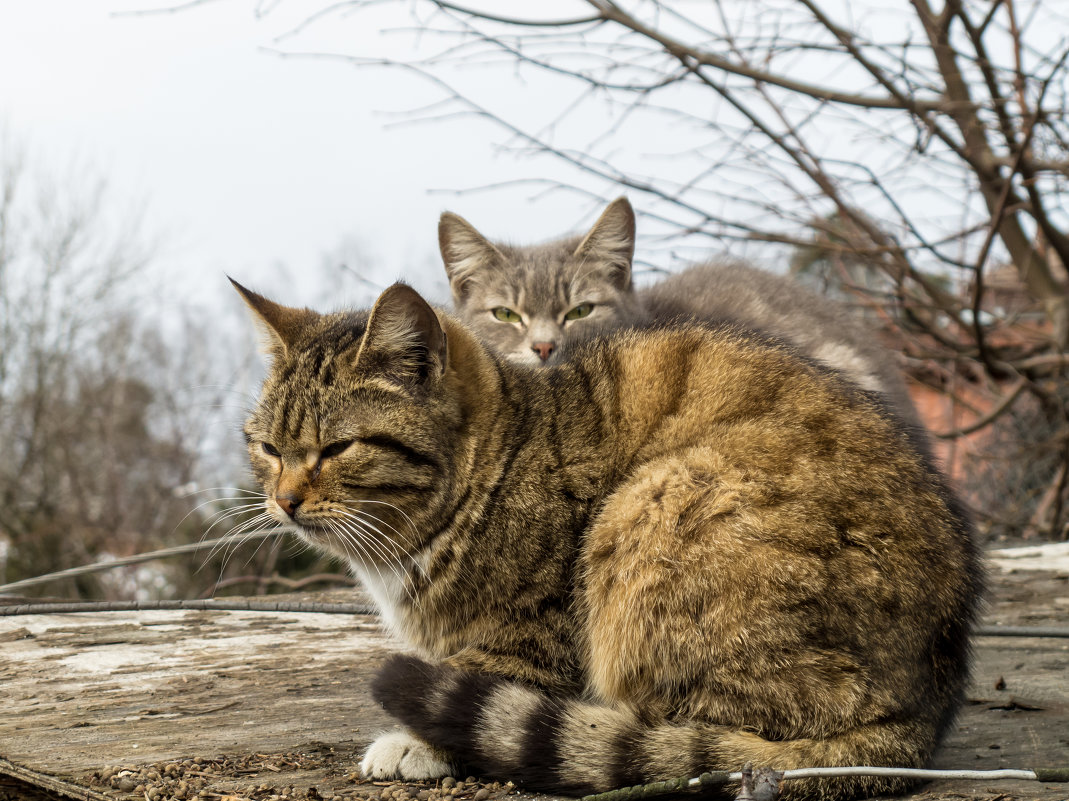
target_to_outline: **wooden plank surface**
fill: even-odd
[[[301,799],[369,797],[390,801],[483,798],[518,793],[505,784],[462,783],[459,789],[432,785],[386,786],[362,782],[354,773],[364,746],[392,723],[368,696],[367,684],[387,654],[401,648],[383,634],[373,616],[298,613],[146,611],[79,614],[40,614],[0,617],[0,761],[0,772],[43,787],[33,776],[54,778],[53,795],[125,799]],[[1069,766],[1069,640],[981,638],[977,641],[977,667],[968,705],[936,761],[936,767],[980,769]],[[997,573],[986,622],[1007,625],[1066,625],[1069,614],[1069,577],[1062,572]],[[935,782],[909,798],[1001,799],[1005,798],[1066,799],[1069,787],[1019,782]],[[300,600],[351,601],[353,596],[336,592]]]

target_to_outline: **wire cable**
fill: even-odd
[[[145,553],[80,566],[0,585],[0,594],[45,584],[59,579],[88,574],[141,563],[228,545],[254,541],[276,536],[287,530],[282,528],[250,532],[176,546]]]

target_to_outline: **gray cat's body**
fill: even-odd
[[[643,289],[633,288],[631,270],[635,231],[634,214],[625,197],[612,202],[586,236],[574,236],[534,246],[518,247],[488,241],[458,215],[444,213],[439,228],[440,243],[458,314],[493,348],[514,362],[551,365],[564,359],[571,345],[612,328],[691,319],[706,322],[729,320],[789,342],[806,356],[834,368],[863,389],[878,393],[906,423],[919,423],[907,389],[891,354],[879,344],[873,330],[842,306],[810,291],[787,276],[776,275],[737,262],[723,261],[696,265]]]
[[[663,321],[679,318],[705,321],[732,320],[788,341],[804,354],[837,370],[863,389],[881,394],[904,420],[916,423],[916,414],[907,389],[892,355],[878,342],[874,331],[840,305],[813,293],[789,277],[777,275],[737,262],[711,262],[690,267],[636,293],[644,311],[652,320]]]

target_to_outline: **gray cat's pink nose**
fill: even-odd
[[[531,347],[540,357],[543,362],[546,362],[555,348],[555,343],[549,342],[541,342],[539,343],[533,343]]]

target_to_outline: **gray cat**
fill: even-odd
[[[793,344],[803,354],[836,369],[864,389],[879,393],[906,422],[917,423],[917,417],[903,380],[890,353],[878,344],[874,332],[840,305],[810,291],[789,277],[773,274],[736,262],[723,261],[694,265],[651,286],[636,290],[632,283],[632,261],[635,238],[635,215],[627,198],[613,200],[587,234],[524,247],[490,242],[460,216],[446,211],[439,221],[439,241],[457,312],[490,346],[514,362],[551,365],[561,360],[569,345],[614,327],[690,319],[706,321],[730,320]]]

